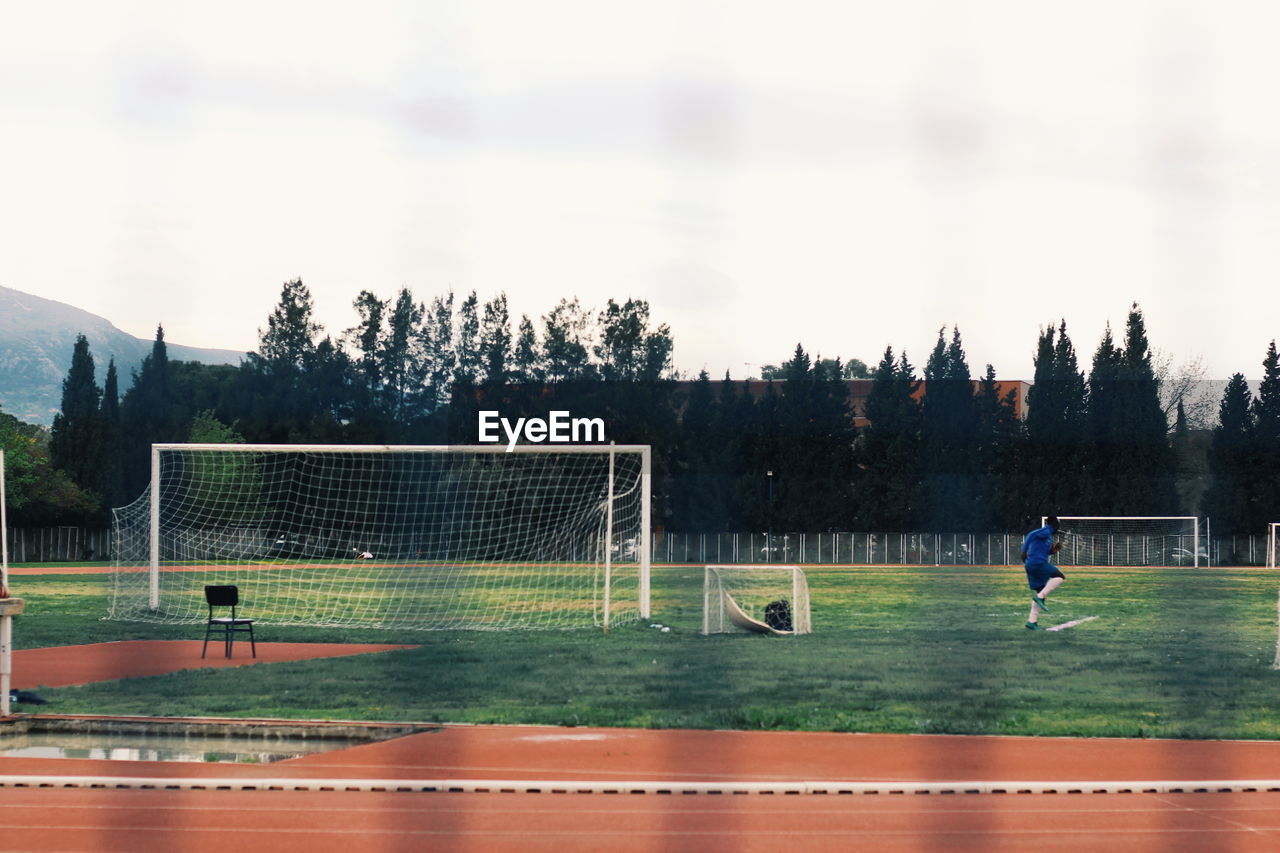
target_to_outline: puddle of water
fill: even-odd
[[[36,732],[0,737],[0,756],[19,757],[182,762],[269,763],[356,746],[370,741],[351,739],[270,738],[243,736],[219,737],[113,733],[83,734]]]

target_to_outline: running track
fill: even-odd
[[[127,851],[131,853],[200,853],[254,847],[277,853],[425,851],[762,851],[766,850],[897,851],[1217,851],[1231,853],[1280,850],[1280,792],[1222,793],[889,793],[895,784],[937,781],[1070,782],[1132,780],[1280,780],[1280,743],[1023,738],[446,726],[418,735],[265,766],[0,758],[0,851]],[[68,683],[206,665],[249,665],[249,658],[199,660],[199,642],[120,643],[15,652],[15,687],[55,684],[58,658],[66,662]],[[535,785],[541,793],[503,792],[499,781],[484,793],[397,791],[425,780],[465,780],[470,789],[489,779]],[[259,661],[292,660],[317,654],[374,653],[387,647],[331,647],[259,643]],[[881,794],[781,793],[800,781],[874,784]],[[133,779],[123,787],[30,787],[42,779],[109,777]],[[747,781],[770,784],[777,793],[730,793],[732,784]],[[386,791],[327,790],[368,779]],[[636,789],[652,782],[671,793],[601,793]],[[573,779],[577,785],[540,784]]]

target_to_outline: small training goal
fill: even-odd
[[[610,627],[649,617],[650,450],[647,446],[593,445],[463,446],[413,446],[166,444],[153,446],[151,486],[135,503],[113,511],[114,563],[109,590],[109,619],[167,623],[203,623],[208,616],[202,590],[206,584],[237,584],[243,611],[263,624],[391,628],[415,630]]]
[[[1199,518],[1192,516],[1141,517],[1118,517],[1060,516],[1058,539],[1062,547],[1052,560],[1059,566],[1097,566],[1114,567],[1137,566],[1169,566],[1198,567],[1207,565],[1207,557],[1201,539]]]
[[[812,630],[808,587],[804,572],[797,566],[769,565],[707,565],[704,574],[703,634],[743,631],[777,635],[808,634]]]

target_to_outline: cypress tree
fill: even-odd
[[[1121,504],[1117,497],[1122,487],[1124,448],[1117,444],[1123,431],[1120,412],[1119,388],[1122,353],[1116,346],[1109,323],[1093,358],[1088,390],[1089,481],[1079,511],[1064,514],[1099,515],[1122,515]],[[1046,472],[1045,476],[1053,476],[1053,472]]]
[[[977,418],[975,457],[975,505],[980,513],[979,525],[974,530],[1021,530],[1026,507],[1017,487],[1018,464],[1022,454],[1024,431],[1015,409],[1016,389],[1000,395],[994,367],[988,364],[974,400]]]
[[[727,529],[726,502],[724,470],[726,461],[723,457],[725,447],[716,434],[718,417],[716,397],[712,390],[708,373],[703,369],[689,392],[679,430],[680,437],[671,466],[672,482],[671,512],[673,528],[687,531],[715,531]]]
[[[924,371],[924,394],[921,406],[921,468],[923,483],[923,529],[935,532],[971,531],[980,526],[974,479],[978,423],[969,368],[966,362],[958,328],[953,328],[951,343],[947,343],[942,328]]]
[[[103,431],[102,458],[104,510],[123,506],[132,497],[125,492],[123,460],[123,429],[121,415],[118,382],[118,372],[113,358],[109,361],[101,401],[100,414]]]
[[[121,401],[121,418],[123,429],[123,454],[125,493],[131,495],[141,494],[150,480],[151,444],[180,441],[186,437],[180,425],[183,421],[181,406],[174,389],[164,336],[163,327],[158,327],[151,353],[143,361],[140,370],[134,374],[133,384]]]
[[[1136,302],[1131,307],[1127,320],[1125,344],[1120,365],[1119,409],[1116,424],[1116,446],[1122,449],[1120,491],[1117,495],[1118,515],[1173,515],[1177,509],[1176,461],[1169,438],[1169,425],[1159,398],[1159,382],[1155,375],[1143,316]]]
[[[873,384],[866,402],[865,414],[869,424],[862,430],[857,456],[857,489],[860,501],[857,517],[861,528],[870,531],[901,531],[913,529],[919,520],[919,457],[920,409],[914,395],[918,387],[915,372],[905,352],[896,360],[891,347],[887,347],[873,374]]]
[[[1247,518],[1248,532],[1264,533],[1269,523],[1280,521],[1280,357],[1274,339],[1270,344],[1263,362],[1263,374],[1257,395],[1252,404],[1254,434],[1252,459],[1253,483],[1250,512]]]
[[[1218,423],[1213,428],[1209,454],[1209,485],[1204,498],[1204,509],[1212,520],[1215,535],[1232,535],[1248,532],[1251,513],[1250,503],[1254,457],[1253,400],[1244,374],[1237,373],[1232,376],[1225,389],[1219,407]]]
[[[1033,383],[1028,396],[1028,410],[1025,425],[1025,451],[1019,462],[1018,487],[1025,505],[1019,525],[1029,519],[1056,512],[1067,514],[1086,512],[1085,497],[1089,469],[1086,442],[1087,395],[1084,375],[1079,368],[1076,352],[1064,319],[1056,329],[1051,325],[1041,331],[1034,360],[1035,369]]]
[[[65,472],[80,487],[99,496],[103,494],[105,479],[102,465],[103,429],[99,408],[101,393],[95,382],[95,367],[86,336],[82,334],[77,336],[73,349],[71,365],[62,387],[61,410],[54,416],[49,447],[51,465]]]
[[[850,412],[847,386],[841,377],[841,366],[838,360],[813,360],[798,343],[792,358],[781,367],[783,377],[779,418],[779,437],[774,468],[776,514],[778,523],[792,531],[822,531],[847,525],[850,512],[850,479],[856,430]]]

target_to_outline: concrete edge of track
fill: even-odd
[[[464,793],[521,793],[636,795],[879,795],[1060,794],[1280,793],[1280,779],[1226,780],[1012,781],[892,782],[791,781],[787,782],[619,781],[555,779],[537,780],[458,779],[252,778],[19,775],[0,775],[0,788],[229,791]]]

